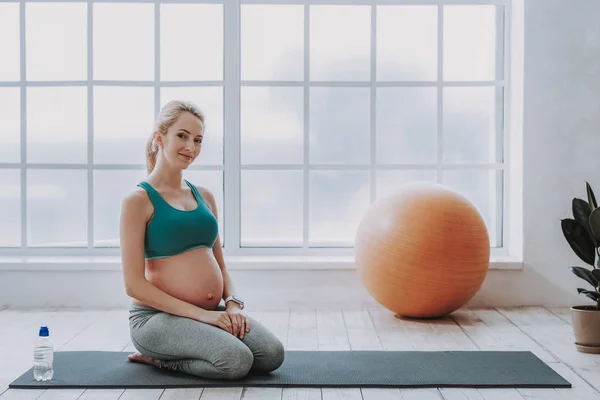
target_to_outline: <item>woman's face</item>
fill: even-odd
[[[198,156],[201,150],[201,146],[203,139],[202,125],[199,119],[188,112],[184,112],[178,119],[169,129],[166,136],[161,136],[163,143],[163,154],[172,165],[180,165],[184,170],[193,163]]]

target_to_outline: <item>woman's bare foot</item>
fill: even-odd
[[[128,360],[132,362],[137,362],[155,366],[157,367],[161,367],[161,361],[141,354],[142,353],[135,353],[128,356]]]

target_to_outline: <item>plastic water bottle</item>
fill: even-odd
[[[54,372],[53,366],[54,352],[54,347],[49,337],[49,331],[47,326],[41,326],[39,330],[39,336],[38,336],[34,352],[34,362],[33,373],[36,381],[43,381],[52,380]]]

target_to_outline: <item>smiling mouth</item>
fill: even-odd
[[[192,159],[192,157],[186,156],[182,154],[179,154],[186,159],[187,161],[188,159],[188,161]]]

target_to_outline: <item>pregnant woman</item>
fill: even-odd
[[[284,351],[282,343],[262,325],[242,312],[244,304],[235,294],[235,289],[224,262],[218,230],[218,216],[215,198],[211,192],[182,178],[182,171],[190,166],[200,153],[205,130],[205,116],[192,102],[172,101],[165,105],[157,117],[154,131],[147,143],[147,178],[122,200],[120,222],[120,239],[124,281],[126,292],[132,299],[129,320],[132,343],[139,352],[129,356],[129,360],[178,371],[206,378],[233,380],[243,378],[250,370],[265,373],[276,369],[284,362]],[[224,306],[219,304],[224,298]]]

